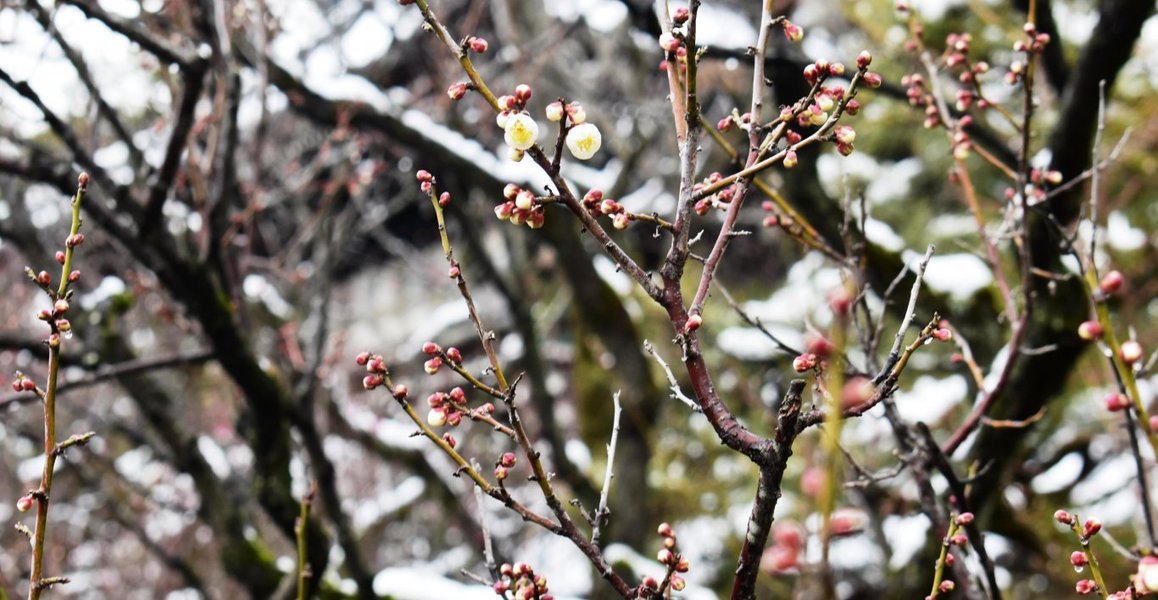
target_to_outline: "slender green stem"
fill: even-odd
[[[62,578],[44,579],[44,553],[50,500],[56,459],[59,455],[56,439],[56,417],[55,413],[62,340],[57,324],[50,320],[51,333],[49,340],[48,375],[44,397],[44,465],[40,485],[33,496],[37,502],[37,516],[33,539],[33,551],[28,600],[39,600],[42,590],[54,584],[67,582]],[[81,206],[86,190],[88,175],[83,173],[79,179],[77,191],[71,202],[71,225],[69,235],[66,241],[60,281],[53,300],[66,298],[75,245],[74,240],[81,227]]]
[[[317,481],[311,483],[310,490],[301,498],[299,516],[295,528],[298,564],[298,577],[297,600],[307,600],[308,582],[312,575],[308,561],[308,546],[307,542],[308,522],[312,503],[317,491]]]
[[[952,539],[957,533],[960,527],[958,523],[955,515],[951,515],[949,528],[945,536],[942,541],[940,553],[936,565],[933,583],[929,598],[937,598],[940,594],[940,587],[943,580],[950,547],[952,546]]]

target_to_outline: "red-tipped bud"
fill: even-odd
[[[1078,581],[1075,585],[1075,591],[1080,595],[1088,595],[1098,590],[1096,582],[1091,579],[1084,579]]]
[[[398,384],[393,387],[392,393],[393,397],[398,400],[404,400],[408,395],[408,387],[403,384]]]
[[[80,271],[76,270],[71,271],[68,276],[68,281],[71,283],[75,283],[80,280],[81,275]]]
[[[453,410],[447,412],[447,425],[453,427],[457,427],[461,423],[463,416],[461,412]]]
[[[47,286],[51,284],[51,275],[46,271],[41,270],[36,277],[36,282],[42,286]]]
[[[971,512],[962,513],[955,518],[955,522],[960,526],[971,524],[974,520],[974,514]]]
[[[703,322],[703,318],[698,314],[694,314],[689,316],[685,324],[685,332],[692,332],[698,330],[702,326]]]
[[[1122,343],[1120,349],[1120,358],[1126,363],[1131,365],[1138,362],[1143,358],[1144,352],[1141,344],[1134,340],[1129,340]]]
[[[83,233],[78,233],[71,235],[66,239],[66,243],[67,247],[72,248],[82,245],[85,240],[85,237]]]
[[[89,183],[90,179],[89,174],[83,171],[78,175],[78,187],[81,189],[86,189]]]
[[[939,586],[939,591],[946,594],[954,590],[956,586],[954,581],[950,580],[943,580]]]
[[[31,392],[36,390],[36,386],[35,382],[30,379],[24,378],[19,381],[20,385],[21,391]]]
[[[30,494],[26,494],[18,499],[16,503],[16,507],[19,512],[27,512],[33,507],[34,503],[34,498]]]
[[[1104,275],[1101,280],[1099,286],[1102,292],[1108,295],[1113,294],[1120,290],[1124,282],[1124,278],[1120,271],[1112,270]]]
[[[438,372],[442,365],[442,359],[436,356],[428,360],[424,363],[424,369],[426,373],[432,375]]]
[[[796,151],[792,150],[788,150],[785,155],[783,161],[783,166],[787,169],[792,169],[798,165],[798,157]]]
[[[416,172],[416,179],[420,182],[433,182],[433,175],[428,171],[424,169],[421,169]]]
[[[805,353],[796,357],[793,361],[793,368],[798,373],[803,373],[816,367],[817,363],[817,355],[810,353]]]
[[[497,480],[502,481],[509,477],[509,469],[500,465],[495,467],[494,471],[494,475]]]
[[[446,356],[451,362],[456,363],[461,363],[463,359],[461,352],[457,347],[450,347],[445,351]]]
[[[656,557],[658,562],[665,565],[669,565],[675,562],[675,556],[673,552],[667,548],[663,548],[658,552]]]
[[[517,456],[512,452],[506,452],[501,455],[499,462],[500,465],[507,468],[511,468],[515,466],[517,462]]]
[[[476,37],[471,37],[468,42],[469,48],[476,53],[485,53],[489,47],[489,43],[484,38]]]
[[[846,125],[840,125],[834,129],[834,136],[837,141],[844,144],[852,144],[856,138],[856,133],[853,127]]]
[[[657,530],[657,534],[662,537],[668,538],[675,537],[675,533],[673,528],[669,522],[663,522],[658,526]]]
[[[863,78],[864,83],[871,88],[878,88],[883,84],[883,80],[880,74],[872,72],[866,72]]]
[[[1104,398],[1104,404],[1106,409],[1111,412],[1117,412],[1127,409],[1130,405],[1130,400],[1126,395],[1119,393],[1113,393]]]
[[[449,193],[444,191],[439,195],[438,202],[439,206],[445,208],[450,204],[451,197]]]
[[[1088,564],[1088,558],[1084,552],[1080,551],[1072,551],[1070,558],[1071,565],[1075,567],[1082,567]]]
[[[437,355],[441,349],[439,345],[431,341],[423,343],[422,350],[423,353],[429,356]]]
[[[57,315],[64,314],[69,310],[70,306],[69,302],[64,299],[59,299],[54,302],[53,308],[53,313]]]
[[[65,253],[62,251],[56,251],[54,256],[56,261],[57,262],[62,265],[65,263],[66,257]]]
[[[447,90],[447,94],[449,98],[456,101],[462,99],[466,94],[468,90],[468,85],[463,82],[457,82],[449,86]]]
[[[431,409],[441,409],[445,406],[446,400],[446,396],[441,392],[433,392],[427,397],[427,402]]]
[[[677,591],[681,591],[685,589],[686,585],[686,580],[682,577],[678,575],[672,575],[669,581],[672,590]]]
[[[1086,537],[1091,537],[1099,533],[1102,527],[1102,522],[1097,517],[1093,517],[1086,520],[1083,526],[1083,535]]]
[[[383,378],[379,375],[375,374],[371,374],[363,377],[363,385],[366,390],[372,390],[383,384]]]
[[[447,432],[442,437],[443,441],[447,443],[450,448],[455,448],[457,444],[457,440],[451,433]]]
[[[532,96],[533,91],[530,85],[524,84],[520,84],[516,87],[514,96],[517,102],[521,104],[526,104]]]
[[[859,69],[865,69],[871,64],[872,60],[872,55],[866,50],[859,53],[856,59],[856,64]]]
[[[718,121],[716,126],[718,131],[722,132],[726,132],[730,130],[733,124],[733,120],[730,116],[722,118]]]
[[[783,23],[783,29],[785,37],[792,42],[798,42],[803,38],[804,34],[803,29],[799,26],[789,21],[785,20]]]
[[[1074,522],[1074,518],[1071,514],[1066,511],[1062,510],[1057,510],[1054,514],[1054,519],[1059,523],[1066,525],[1072,525]]]
[[[1093,341],[1099,339],[1102,335],[1104,331],[1102,325],[1097,320],[1087,320],[1080,324],[1078,328],[1078,334],[1081,339],[1087,341]]]
[[[690,13],[688,7],[683,7],[679,7],[673,12],[672,17],[673,23],[677,25],[681,25],[687,22],[690,17]]]

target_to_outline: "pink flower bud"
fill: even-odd
[[[1075,591],[1080,595],[1088,595],[1094,592],[1098,589],[1095,581],[1091,579],[1084,579],[1078,581],[1075,585]]]
[[[853,127],[846,125],[840,125],[834,129],[834,136],[840,143],[851,144],[856,140],[856,133]]]
[[[680,556],[674,566],[675,570],[680,573],[687,573],[690,569],[690,563],[688,559],[684,556]]]
[[[803,70],[803,75],[807,82],[811,84],[816,82],[818,70],[815,64],[808,64]]]
[[[803,37],[804,33],[802,28],[786,20],[783,23],[783,29],[785,37],[791,42],[799,42]]]
[[[53,313],[57,315],[64,314],[69,310],[70,306],[69,302],[64,299],[59,299],[54,302],[53,308]]]
[[[363,385],[366,390],[372,390],[379,386],[383,383],[383,378],[379,375],[375,374],[371,374],[363,377]]]
[[[71,235],[66,239],[66,243],[67,247],[72,248],[82,245],[85,240],[85,237],[83,233],[78,233]]]
[[[506,202],[495,206],[494,211],[496,217],[500,220],[508,220],[511,216],[515,208],[513,202]]]
[[[509,477],[509,469],[500,465],[495,467],[494,471],[494,475],[497,480],[502,481]]]
[[[47,286],[51,284],[51,275],[46,271],[43,270],[38,273],[36,278],[37,282],[42,286]]]
[[[797,153],[793,150],[788,150],[785,155],[783,161],[783,166],[787,169],[792,169],[798,165],[798,158]]]
[[[872,60],[872,55],[866,50],[859,53],[856,59],[856,64],[859,69],[865,69],[871,64]]]
[[[773,546],[766,549],[760,560],[761,569],[775,573],[782,573],[796,568],[799,560],[799,549],[780,546]]]
[[[515,466],[517,462],[517,456],[512,452],[506,452],[501,455],[499,462],[500,465],[507,468],[511,468]]]
[[[832,534],[837,536],[854,534],[860,531],[867,521],[867,517],[859,510],[847,508],[841,508],[833,512],[830,519],[830,527]]]
[[[450,204],[451,197],[449,193],[444,191],[439,195],[438,202],[439,206],[445,208]]]
[[[1074,522],[1074,518],[1071,514],[1066,511],[1058,509],[1054,514],[1054,519],[1059,523],[1066,525],[1072,525]]]
[[[878,88],[883,84],[883,80],[880,74],[872,72],[866,72],[863,78],[864,83],[871,88]]]
[[[392,393],[393,397],[398,400],[404,400],[408,395],[408,387],[403,384],[398,384],[393,387]]]
[[[1120,271],[1112,270],[1104,275],[1101,280],[1099,286],[1102,292],[1108,295],[1113,294],[1120,290],[1124,282],[1124,278]]]
[[[31,495],[26,494],[18,499],[16,503],[16,507],[19,512],[26,512],[30,510],[33,506],[34,500]]]
[[[701,327],[703,323],[703,319],[701,315],[697,314],[691,314],[688,318],[685,324],[685,332],[692,332],[697,330]]]
[[[680,47],[681,41],[669,33],[665,32],[659,36],[659,44],[662,49],[667,52],[674,52]]]
[[[1088,559],[1085,553],[1081,551],[1072,551],[1070,558],[1071,565],[1078,567],[1082,567],[1088,564]]]
[[[675,557],[671,550],[664,548],[657,553],[657,561],[662,564],[667,565],[671,564],[675,561]]]
[[[438,372],[442,365],[442,359],[436,356],[424,362],[424,369],[426,373],[432,375]]]
[[[447,413],[447,424],[452,427],[457,427],[461,423],[463,416],[461,412],[452,410]]]
[[[447,94],[449,98],[456,101],[462,99],[466,94],[468,90],[467,84],[462,82],[457,82],[449,86],[447,90]]]
[[[1086,537],[1091,537],[1099,533],[1102,527],[1102,522],[1097,517],[1093,517],[1086,520],[1083,526],[1083,535]]]
[[[793,361],[793,368],[798,373],[803,373],[812,369],[817,365],[817,358],[815,354],[809,353],[805,353],[796,357]]]
[[[433,177],[431,173],[424,169],[421,169],[416,172],[416,179],[420,182],[433,182]]]
[[[677,25],[681,25],[687,22],[691,16],[688,8],[681,6],[674,11],[672,17],[673,22]]]
[[[943,580],[939,586],[939,591],[942,593],[948,593],[954,590],[956,586],[954,581],[950,580]]]
[[[433,356],[438,354],[441,350],[440,346],[432,341],[428,341],[423,344],[422,349],[423,353],[429,356]]]
[[[71,283],[75,283],[80,280],[81,275],[80,271],[76,270],[71,271],[68,276],[68,281]]]
[[[669,581],[672,590],[677,591],[681,591],[685,589],[686,585],[686,580],[682,577],[678,575],[672,575]]]
[[[24,391],[36,391],[36,386],[35,382],[30,379],[25,378],[20,380],[21,390]]]
[[[476,37],[471,37],[468,42],[471,51],[478,53],[485,53],[489,47],[489,43],[484,38]]]
[[[518,103],[523,104],[529,101],[532,96],[532,87],[526,84],[520,84],[516,87],[514,95]]]
[[[56,251],[54,256],[56,261],[57,262],[62,265],[65,263],[66,257],[65,253],[62,251]]]
[[[1087,320],[1080,324],[1078,330],[1078,336],[1085,341],[1093,341],[1100,338],[1103,333],[1103,329],[1099,321],[1093,320]]]
[[[78,188],[85,189],[88,185],[90,180],[89,173],[82,171],[78,177]]]
[[[968,537],[964,534],[956,534],[950,538],[950,544],[958,546],[963,546],[967,545],[968,541]]]
[[[733,120],[730,116],[722,118],[718,121],[716,126],[718,131],[722,132],[726,132],[730,130],[733,124]]]
[[[427,419],[427,423],[432,427],[441,427],[447,424],[447,414],[444,410],[438,409],[432,409],[428,412]]]
[[[457,444],[457,440],[451,433],[447,432],[442,437],[443,441],[447,443],[450,448],[455,448]]]
[[[1124,410],[1130,406],[1130,401],[1128,397],[1120,393],[1114,393],[1107,396],[1104,401],[1105,407],[1109,412],[1116,412]]]
[[[1136,340],[1129,340],[1122,343],[1120,349],[1120,358],[1126,363],[1131,365],[1138,362],[1143,358],[1144,352],[1142,346]]]
[[[626,229],[630,224],[630,218],[628,214],[622,212],[614,215],[612,218],[612,224],[615,229],[620,230]]]
[[[52,319],[52,313],[46,309],[41,309],[38,313],[38,319],[44,321],[48,321]]]
[[[968,525],[974,521],[974,514],[971,512],[965,512],[957,516],[955,520],[956,523],[961,526]]]
[[[459,277],[461,273],[460,267],[457,265],[452,265],[448,270],[448,278],[455,279]]]
[[[673,527],[667,522],[662,522],[657,529],[657,534],[662,537],[675,537],[675,533]]]

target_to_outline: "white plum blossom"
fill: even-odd
[[[538,126],[532,117],[524,113],[513,115],[507,120],[505,128],[505,140],[508,145],[517,150],[524,151],[532,147],[535,143],[537,139],[539,131]]]
[[[568,133],[566,139],[566,144],[572,155],[576,158],[582,160],[590,159],[601,148],[601,135],[597,127],[590,123],[582,123],[572,128]]]

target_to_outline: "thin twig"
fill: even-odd
[[[672,370],[665,360],[661,357],[649,340],[644,340],[644,349],[654,358],[664,371],[669,385],[670,393],[671,398],[679,400],[688,406],[693,412],[702,413],[702,408],[692,399],[683,393],[675,376]]]
[[[620,392],[616,391],[613,397],[614,410],[613,419],[613,427],[610,441],[607,447],[607,462],[598,506],[593,516],[591,542],[596,545],[600,543],[601,527],[610,513],[607,506],[613,474],[613,465],[620,428],[620,422],[622,410],[620,402]]]
[[[935,251],[934,245],[929,244],[925,254],[916,271],[914,283],[911,289],[909,300],[903,320],[898,330],[884,367],[872,381],[876,384],[883,382],[900,358],[900,353],[906,333],[915,316],[917,299],[926,269]]]

